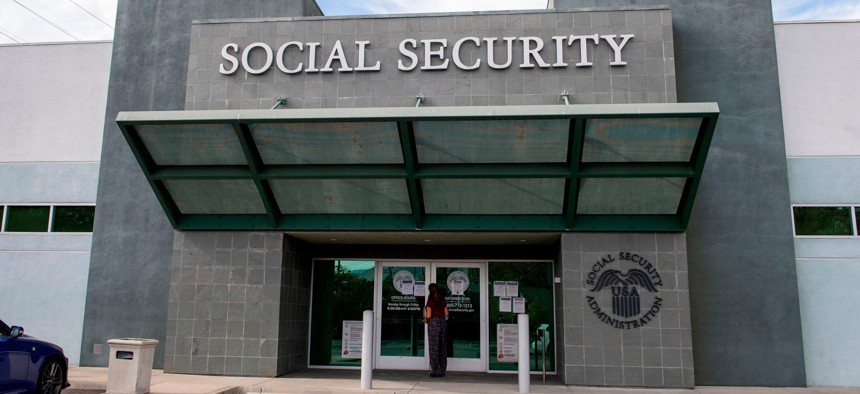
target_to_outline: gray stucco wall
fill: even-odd
[[[111,48],[111,42],[78,42],[70,43],[0,45],[0,83],[4,94],[0,94],[0,115],[4,126],[0,131],[0,163],[15,163],[64,162],[70,163],[97,162],[99,158],[101,135],[104,126],[102,116],[106,101]],[[56,188],[64,191],[68,187]]]
[[[822,204],[857,204],[860,196],[860,183],[857,176],[849,176],[849,174],[860,174],[860,155],[856,156],[804,157],[791,157],[787,159],[789,177],[791,181],[791,203],[796,204],[805,204],[809,205]]]
[[[0,205],[91,205],[95,203],[99,166],[98,162],[108,81],[111,42],[77,42],[72,43],[0,45],[0,120]],[[71,364],[79,363],[92,234],[83,233],[16,233],[2,232],[0,236],[0,315],[7,324],[21,325],[30,334],[62,346]]]
[[[104,344],[108,338],[141,337],[165,341],[173,232],[132,154],[115,123],[116,113],[128,110],[180,110],[184,108],[186,75],[192,21],[196,19],[316,15],[320,12],[312,1],[246,0],[135,1],[120,0],[118,8],[109,86],[97,200],[97,207],[85,310],[81,365],[107,366],[107,354],[93,354],[93,344]],[[156,348],[155,367],[161,369],[163,362],[163,345]]]
[[[860,206],[860,142],[856,120],[856,107],[860,99],[860,81],[856,77],[856,67],[860,62],[860,52],[845,49],[860,46],[860,21],[843,21],[787,22],[774,25],[780,74],[780,84],[792,205],[827,205]],[[811,386],[860,386],[860,338],[857,334],[860,314],[848,312],[860,310],[860,300],[853,291],[855,279],[860,273],[860,237],[856,236],[799,236],[795,239],[807,382]]]
[[[84,308],[92,235],[79,233],[0,233],[0,270],[4,278],[16,278],[16,280],[6,280],[0,288],[0,314],[6,323],[24,326],[29,334],[62,346],[71,363],[77,364],[80,358]],[[91,205],[95,203],[99,163],[79,162],[13,162],[0,164],[0,205],[32,204],[47,205],[82,204]],[[73,127],[59,132],[75,134],[79,128]],[[11,143],[17,146],[21,141]]]
[[[556,9],[642,5],[671,5],[673,17],[678,102],[714,101],[719,103],[721,112],[687,233],[696,384],[703,385],[805,386],[804,360],[798,299],[796,268],[789,211],[789,196],[771,3],[767,1],[741,0],[699,1],[671,0],[555,0]]]
[[[90,254],[91,234],[6,233],[0,235],[0,271],[4,280],[0,292],[0,315],[6,324],[23,326],[28,334],[62,346],[70,363],[77,364],[81,354],[80,341],[84,317],[84,303],[87,285],[87,276]]]
[[[800,236],[794,240],[798,271],[798,282],[803,330],[807,383],[811,386],[860,386],[860,376],[856,373],[860,365],[860,338],[856,334],[856,327],[860,326],[860,315],[846,312],[860,309],[860,299],[850,290],[856,287],[855,280],[860,274],[860,238],[855,236],[843,237]],[[797,157],[788,159],[792,203],[802,205],[831,204],[857,205],[860,189],[856,177],[848,174],[860,174],[860,157]]]
[[[91,204],[95,203],[99,169],[99,164],[94,162],[18,162],[16,163],[0,163],[0,185],[5,185],[0,191],[0,202],[7,204],[31,203],[36,204],[73,203]]]

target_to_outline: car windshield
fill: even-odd
[[[0,320],[0,337],[4,337],[11,336],[11,332],[10,327],[6,325],[3,321]]]

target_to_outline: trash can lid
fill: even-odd
[[[153,346],[157,345],[160,341],[154,339],[132,338],[123,338],[119,339],[113,339],[107,340],[108,344],[115,345],[126,345],[149,346]]]

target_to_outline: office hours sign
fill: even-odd
[[[400,270],[393,275],[392,280],[392,284],[395,292],[387,297],[385,301],[385,310],[392,312],[416,312],[421,311],[422,305],[416,294],[416,282],[414,274],[408,270]],[[418,293],[423,294],[423,282],[421,282]]]

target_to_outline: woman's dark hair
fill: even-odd
[[[438,305],[442,307],[446,306],[446,302],[445,298],[447,291],[443,288],[438,288],[434,294],[434,298]]]

